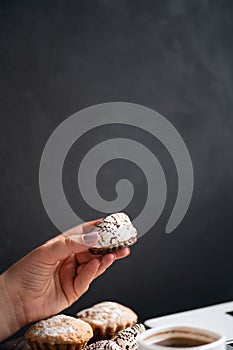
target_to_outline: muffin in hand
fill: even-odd
[[[122,248],[130,246],[137,242],[137,230],[133,225],[128,215],[124,213],[116,213],[110,215],[103,219],[97,224],[93,230],[99,234],[99,238],[96,244],[89,248],[89,252],[92,254],[102,255],[110,253]]]

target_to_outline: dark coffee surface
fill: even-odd
[[[154,343],[154,344],[162,346],[181,348],[192,347],[204,345],[209,343],[202,340],[197,339],[193,339],[184,337],[172,337]]]

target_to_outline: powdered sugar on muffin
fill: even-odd
[[[73,345],[72,349],[82,349],[93,335],[92,327],[87,323],[83,321],[70,316],[62,315],[57,315],[48,319],[39,321],[28,329],[25,334],[26,338],[33,349],[43,349],[47,346],[44,344],[48,344],[51,349],[54,345],[57,350],[59,348],[59,344],[64,350],[66,345]]]
[[[95,228],[95,232],[96,230],[99,234],[98,242],[89,249],[90,253],[95,254],[106,254],[114,251],[121,248],[132,245],[132,244],[136,243],[137,239],[137,231],[131,222],[130,218],[124,213],[116,213],[106,217],[106,218],[99,222]]]
[[[143,324],[136,324],[136,325],[129,327],[128,327],[121,331],[116,334],[117,335],[112,338],[112,341],[116,342],[121,348],[123,350],[136,350],[138,349],[137,336],[144,331],[145,331],[145,328]]]
[[[115,342],[110,340],[102,340],[97,342],[96,342],[89,345],[84,348],[83,350],[122,350],[120,346]]]
[[[137,316],[133,310],[118,303],[106,301],[95,305],[90,308],[83,310],[77,314],[77,317],[81,319],[90,324],[93,329],[94,335],[93,340],[95,341],[105,339],[110,339],[119,331],[129,326],[134,325],[137,321]]]

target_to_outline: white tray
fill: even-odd
[[[151,328],[159,326],[168,325],[188,325],[195,326],[215,331],[225,335],[228,342],[233,340],[233,317],[226,312],[232,312],[232,316],[233,314],[233,301],[229,302],[206,307],[174,314],[155,318],[149,319],[144,322],[146,326]]]

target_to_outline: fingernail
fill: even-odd
[[[98,232],[91,232],[91,233],[83,235],[83,239],[86,244],[94,243],[94,242],[98,240],[99,235]]]

